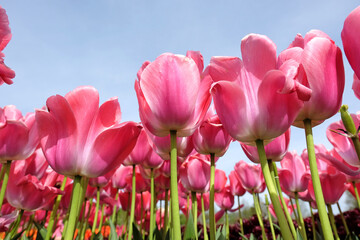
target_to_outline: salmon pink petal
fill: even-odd
[[[261,80],[265,75],[268,71],[276,68],[276,61],[277,57],[276,52],[276,46],[268,37],[264,35],[254,34],[250,34],[242,39],[241,44],[241,50],[244,66],[248,72],[252,73],[257,79]]]
[[[6,46],[11,39],[12,36],[10,27],[9,26],[9,22],[8,17],[5,10],[0,5],[0,51],[2,51]]]
[[[209,73],[214,82],[217,82],[222,80],[231,81],[235,81],[237,80],[241,70],[243,66],[242,61],[237,57],[212,57],[210,63]]]

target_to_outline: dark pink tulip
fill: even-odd
[[[29,174],[35,176],[40,180],[45,173],[45,172],[48,168],[48,164],[44,155],[41,148],[38,148],[32,155],[25,160],[27,162],[26,165],[27,166],[24,175],[25,175]]]
[[[136,166],[135,169],[136,187],[136,192],[139,193],[143,192],[149,189],[150,185],[150,184],[149,180],[143,177],[138,166]],[[126,179],[127,183],[127,186],[125,187],[125,191],[131,192],[132,186],[132,171],[131,174],[127,175]]]
[[[3,125],[0,129],[0,162],[4,163],[7,161],[25,159],[29,157],[35,150],[39,143],[38,130],[35,121],[35,114],[30,113],[23,117],[20,111],[13,105],[9,105],[1,109],[3,120]]]
[[[63,97],[59,95],[48,98],[47,105],[49,112],[42,110],[36,111],[36,119],[41,138],[41,146],[49,164],[54,170],[63,175],[72,176],[78,175],[93,178],[103,175],[120,165],[129,154],[135,145],[140,131],[138,124],[133,122],[119,123],[121,116],[120,108],[117,98],[112,98],[104,103],[99,107],[99,96],[98,92],[95,88],[88,86],[81,86],[70,92]]]
[[[120,165],[116,170],[111,178],[111,180],[113,188],[122,189],[126,187],[127,183],[126,179],[128,175],[132,175],[132,172],[133,170],[131,166],[126,166]]]
[[[215,154],[215,156],[220,157],[224,155],[227,150],[232,139],[230,135],[226,131],[223,126],[218,116],[213,112],[211,114],[207,114],[206,118],[195,132],[193,136],[193,140],[194,146],[197,152],[203,154]],[[212,108],[209,108],[209,111],[212,111]]]
[[[160,167],[163,163],[164,161],[152,148],[151,153],[141,164],[142,167],[146,169],[156,169]]]
[[[351,66],[355,73],[354,78],[353,87],[356,97],[360,98],[359,84],[360,72],[360,45],[358,41],[360,35],[358,30],[360,27],[360,7],[356,7],[347,17],[344,22],[343,29],[341,33],[342,42],[343,42],[344,51],[349,62]]]
[[[221,192],[215,193],[215,201],[218,206],[223,210],[229,210],[233,207],[234,203],[234,196],[231,192],[230,186],[228,185],[224,187],[224,188]]]
[[[170,189],[170,177],[165,176],[161,174],[155,179],[156,185],[156,187],[158,187],[163,190],[167,190]]]
[[[201,154],[198,154],[189,156],[187,159],[181,166],[179,170],[180,179],[184,187],[188,190],[194,192],[203,193],[209,190],[210,172],[210,163],[203,158]]]
[[[235,171],[231,171],[229,175],[230,184],[231,192],[234,196],[243,196],[246,192],[245,188],[244,188],[238,175]]]
[[[115,169],[114,169],[104,174],[106,175],[95,177],[97,178],[90,178],[89,181],[89,185],[93,187],[98,187],[102,188],[106,186],[110,181],[115,171]]]
[[[303,100],[309,99],[309,90],[293,79],[295,78],[287,73],[291,70],[278,70],[277,65],[276,46],[269,38],[263,35],[255,34],[249,34],[242,40],[241,45],[242,60],[236,57],[213,57],[210,62],[209,69],[209,73],[214,82],[211,89],[211,93],[214,99],[215,108],[220,119],[225,128],[234,139],[247,143],[253,144],[257,139],[270,140],[281,135],[291,126],[297,115],[303,105]],[[290,69],[295,72],[299,64]]]
[[[281,161],[287,152],[290,140],[290,127],[285,133],[277,137],[265,146],[265,150],[267,159],[271,159],[273,161]],[[256,163],[260,163],[257,149],[255,146],[251,146],[246,144],[240,143],[242,148],[244,151],[246,155],[252,162]]]
[[[310,173],[305,164],[303,160],[295,151],[291,151],[286,154],[283,159],[280,163],[282,167],[278,169],[279,173],[279,179],[281,186],[290,197],[296,198],[294,193],[301,192],[305,191],[308,187],[308,183],[310,178]]]
[[[217,169],[215,169],[215,173],[214,192],[221,192],[224,188],[226,184],[227,180],[226,174],[223,170]]]
[[[5,215],[1,215],[0,220],[0,232],[4,232],[8,231],[11,224],[17,219],[19,212],[17,211],[13,211],[10,213]]]
[[[149,158],[152,151],[151,145],[150,145],[148,137],[144,128],[142,128],[140,133],[137,139],[135,147],[133,149],[126,159],[122,162],[124,166],[136,165],[141,164],[144,160]]]
[[[168,135],[171,130],[176,130],[178,136],[190,136],[200,124],[211,102],[211,98],[209,91],[211,80],[208,78],[201,79],[202,67],[202,55],[198,52],[193,52],[189,51],[186,57],[181,55],[176,55],[169,53],[165,53],[161,55],[153,62],[146,62],[138,72],[138,78],[135,82],[135,88],[139,104],[140,118],[145,127],[154,135],[163,137]]]
[[[260,193],[264,191],[266,187],[263,175],[261,170],[261,166],[259,165],[250,165],[246,163],[246,162],[242,160],[235,164],[235,171],[240,179],[243,186],[249,193]]]
[[[326,132],[327,137],[330,142],[334,147],[335,151],[350,165],[355,167],[360,168],[360,162],[356,153],[352,140],[348,136],[341,134],[338,133],[340,128],[341,129],[345,129],[345,128],[341,120],[340,120],[329,125]],[[360,114],[356,115],[355,114],[351,114],[351,116],[354,122],[355,126],[360,126]]]
[[[151,169],[153,169],[154,178],[159,177],[157,176],[161,175],[161,170],[157,169],[149,168],[145,168],[141,165],[139,165],[139,170],[143,177],[147,179],[151,179]],[[160,157],[159,158],[163,161]],[[158,156],[156,153],[155,154]]]
[[[279,55],[279,65],[287,61],[294,60],[300,64],[300,67],[296,77],[298,81],[312,90],[311,96],[309,101],[305,102],[303,107],[299,113],[293,125],[299,127],[303,127],[303,120],[308,119],[312,120],[312,125],[315,126],[337,113],[341,105],[344,88],[345,79],[343,62],[341,50],[327,34],[317,30],[312,30],[306,34],[304,38],[299,34],[296,36],[295,40],[289,47]]]
[[[2,53],[2,51],[10,41],[12,36],[10,27],[9,26],[9,22],[8,17],[5,10],[0,5],[0,86],[4,83],[8,84],[12,84],[13,83],[12,78],[16,77],[15,76],[15,72],[9,68],[4,64],[4,59],[2,59],[6,56]]]
[[[121,206],[121,208],[125,211],[130,211],[131,203],[131,192],[119,192],[119,199]]]

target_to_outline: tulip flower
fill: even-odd
[[[238,209],[232,210],[232,208],[234,204],[234,195],[232,195],[230,185],[226,185],[221,192],[215,193],[215,200],[216,204],[220,207],[221,211],[224,211],[225,213],[225,219],[226,235],[226,239],[229,240],[229,226],[228,211],[234,211]]]
[[[253,165],[247,164],[244,160],[243,162],[242,160],[235,164],[235,171],[239,178],[241,182],[243,187],[250,193],[260,193],[264,191],[266,187],[265,184],[263,174],[262,174],[260,165]]]
[[[127,183],[126,178],[127,180],[127,176],[132,174],[132,168],[133,167],[129,166],[120,165],[115,171],[111,178],[111,181],[113,188],[122,189],[123,189],[126,187]]]
[[[238,205],[240,206],[240,196],[243,196],[246,192],[245,188],[243,186],[239,177],[235,171],[231,171],[229,175],[230,186],[231,192],[233,195],[238,197]],[[242,235],[243,233],[244,235],[243,223],[240,207],[239,206],[239,222]]]
[[[209,78],[201,78],[203,67],[203,58],[199,52],[193,52],[189,51],[186,56],[176,55],[169,53],[162,54],[153,62],[145,62],[137,74],[138,79],[135,82],[135,88],[139,104],[139,113],[141,121],[145,128],[155,136],[165,137],[170,134],[171,140],[171,173],[172,221],[175,236],[180,236],[180,221],[178,204],[177,181],[177,175],[176,136],[183,137],[190,136],[200,124],[206,113],[211,101],[209,90],[211,82]],[[152,240],[152,234],[149,239]],[[131,237],[129,233],[129,240]]]
[[[2,52],[11,39],[12,36],[10,27],[9,26],[9,22],[8,17],[5,10],[0,5],[0,86],[4,83],[8,84],[12,84],[13,83],[12,78],[16,77],[15,76],[15,72],[9,68],[4,64],[4,59],[3,59],[5,55]]]
[[[120,124],[121,115],[120,108],[117,98],[112,98],[104,103],[99,108],[99,94],[95,88],[88,86],[79,87],[65,95],[65,97],[58,95],[48,98],[46,103],[48,111],[40,110],[36,111],[36,120],[41,141],[41,146],[49,164],[55,171],[63,175],[75,177],[73,192],[76,192],[76,196],[73,196],[72,205],[69,216],[68,229],[64,235],[65,239],[72,239],[75,227],[75,220],[78,210],[80,201],[74,200],[81,197],[87,187],[80,184],[82,177],[94,178],[105,174],[120,165],[129,154],[134,147],[140,131],[138,124],[130,122]]]

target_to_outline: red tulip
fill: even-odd
[[[281,135],[291,126],[297,115],[303,105],[303,100],[309,99],[309,90],[294,80],[294,76],[290,76],[291,71],[293,72],[297,70],[299,64],[291,62],[280,70],[277,69],[276,45],[269,38],[263,35],[251,34],[242,39],[241,45],[241,49],[243,61],[236,57],[213,57],[210,62],[209,69],[209,74],[215,83],[212,86],[211,91],[217,113],[224,127],[232,137],[245,143],[253,144],[257,139],[266,140],[270,140]]]
[[[49,164],[54,170],[63,175],[74,176],[78,175],[93,178],[103,175],[120,165],[129,154],[135,145],[140,130],[137,124],[133,122],[119,123],[121,117],[120,108],[117,98],[113,98],[105,102],[99,108],[99,94],[95,88],[88,86],[79,87],[65,95],[65,97],[58,95],[48,98],[47,105],[49,112],[42,110],[36,111],[36,119],[41,137],[41,146]]]
[[[294,41],[289,47],[279,55],[279,63],[281,64],[286,61],[293,60],[299,63],[301,67],[299,69],[296,77],[298,81],[309,87],[312,91],[310,100],[305,102],[303,107],[299,113],[293,125],[299,127],[303,127],[303,120],[308,119],[312,120],[312,125],[315,126],[337,113],[341,105],[344,88],[345,79],[343,62],[340,48],[336,46],[333,40],[329,36],[322,32],[317,30],[312,30],[306,34],[304,38],[298,33]]]
[[[11,79],[15,77],[15,72],[9,68],[4,64],[4,59],[3,59],[5,55],[2,52],[2,51],[10,41],[12,36],[10,27],[9,26],[9,22],[8,17],[5,10],[0,5],[0,86],[4,83],[8,84],[12,84],[13,82]]]
[[[264,191],[266,187],[263,175],[261,170],[261,166],[259,165],[250,165],[248,164],[244,161],[239,161],[239,162],[235,164],[235,171],[240,179],[243,186],[249,193],[260,193]]]
[[[145,128],[154,135],[163,137],[169,135],[170,130],[176,130],[178,136],[190,136],[200,124],[211,102],[211,98],[209,91],[211,80],[208,78],[201,79],[201,75],[203,63],[202,57],[199,52],[188,52],[186,57],[181,55],[176,55],[169,53],[161,54],[153,63],[146,62],[138,72],[138,78],[135,82],[135,88],[139,104],[140,118]]]
[[[271,159],[273,161],[281,161],[287,152],[290,140],[290,127],[285,133],[277,137],[265,146],[265,150],[267,159]],[[257,148],[255,146],[245,145],[247,144],[240,143],[242,148],[244,151],[246,155],[252,162],[256,163],[260,163],[258,152]]]

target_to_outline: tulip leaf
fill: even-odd
[[[160,231],[157,224],[156,225],[154,231],[155,239],[162,239],[162,231]]]
[[[134,223],[133,224],[133,239],[136,240],[141,240],[143,239],[141,234],[140,232]]]
[[[117,240],[120,238],[117,236],[116,229],[113,222],[112,222],[111,218],[109,218],[110,232],[110,236],[109,240]]]
[[[245,240],[249,240],[245,235],[240,232],[239,231],[239,236],[240,234],[241,238]]]
[[[282,236],[280,234],[277,236],[277,240],[283,240]]]
[[[223,229],[224,229],[221,225],[217,230],[215,238],[217,240],[224,240],[226,239],[224,234],[223,233]]]
[[[256,240],[256,239],[253,233],[251,233],[250,236],[249,240]]]
[[[297,235],[297,239],[299,240],[303,240],[302,234],[300,232],[298,228],[296,231]]]
[[[349,233],[346,237],[345,240],[359,240],[359,239],[355,233],[353,232]]]
[[[189,213],[187,223],[184,234],[184,239],[187,240],[195,239],[196,238],[196,234],[194,228],[194,226],[193,217],[191,213]]]
[[[22,231],[16,234],[15,235],[15,236],[11,238],[11,235],[9,234],[3,239],[6,240],[15,240],[19,239],[25,230],[22,230]]]
[[[34,221],[34,223],[37,229],[38,229],[38,233],[37,235],[36,240],[44,240],[46,237],[47,233],[47,229],[45,227]]]

